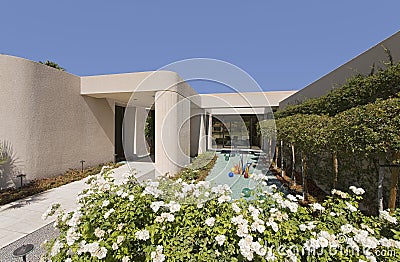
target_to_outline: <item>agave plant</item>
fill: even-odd
[[[15,186],[13,180],[12,181],[12,176],[16,168],[16,161],[17,161],[10,142],[6,141],[0,141],[0,190],[3,189]]]

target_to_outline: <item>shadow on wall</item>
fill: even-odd
[[[13,152],[11,144],[7,141],[0,141],[0,190],[6,189],[8,188],[15,187],[15,182],[13,181],[18,173],[17,167],[16,166],[17,160],[14,153]]]
[[[114,143],[114,135],[113,131],[114,121],[114,114],[108,103],[106,99],[101,99],[84,96],[83,98],[91,110],[97,121],[102,128],[104,132],[108,138],[110,142]]]

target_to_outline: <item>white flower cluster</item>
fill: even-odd
[[[56,240],[53,245],[51,249],[50,255],[53,257],[57,255],[60,252],[61,248],[65,245],[62,243],[58,240]]]
[[[164,212],[162,213],[160,214],[162,215],[157,216],[155,220],[157,223],[161,223],[165,221],[172,222],[175,220],[175,216],[173,214]]]
[[[337,195],[344,199],[347,198],[348,198],[348,194],[339,190],[333,189],[332,188],[332,192],[331,190],[332,195]]]
[[[239,246],[241,254],[249,261],[253,260],[254,256],[254,252],[255,253],[260,256],[265,256],[267,253],[267,248],[262,245],[257,241],[253,242],[253,238],[251,235],[247,235],[239,241]]]
[[[241,212],[241,208],[234,202],[232,202],[231,206],[234,212],[238,214],[239,213]]]
[[[159,209],[165,205],[166,204],[162,201],[154,201],[156,202],[152,202],[150,206],[154,213],[158,212]]]
[[[131,181],[137,182],[136,178],[137,172],[135,169],[133,169],[128,172],[123,174],[123,181],[122,179],[121,184],[126,184]]]
[[[345,203],[347,208],[348,209],[352,212],[356,212],[357,210],[357,208],[350,203],[346,201]]]
[[[101,247],[98,242],[88,243],[84,242],[86,241],[81,241],[80,246],[80,247],[77,252],[78,255],[84,253],[88,252],[90,253],[92,257],[97,257],[98,259],[102,259],[106,257],[107,253],[107,249],[105,247]]]
[[[299,225],[299,229],[302,231],[306,231],[306,230],[310,231],[314,229],[315,227],[316,229],[316,226],[312,220],[311,222],[309,222],[306,226],[305,224],[301,224]]]
[[[287,219],[289,218],[287,213],[282,212],[275,208],[271,208],[269,212],[270,212],[270,220],[271,218],[279,222],[281,222],[285,220],[289,220]]]
[[[74,243],[80,239],[81,235],[78,231],[77,233],[77,228],[75,227],[70,227],[67,231],[66,237],[66,241],[68,246],[72,246]]]
[[[257,208],[252,205],[249,205],[248,210],[252,216],[253,222],[250,227],[252,231],[258,231],[259,233],[263,233],[265,230],[264,222],[263,220],[259,218],[260,212],[261,214],[261,209]]]
[[[152,261],[157,262],[163,262],[165,259],[165,255],[163,253],[163,246],[159,245],[156,247],[156,251],[151,252],[151,257]]]
[[[284,208],[282,209],[288,208],[291,212],[296,213],[298,209],[298,204],[295,202],[298,200],[294,201],[289,199],[284,199],[279,193],[275,193],[273,194],[269,194],[269,196],[273,198],[279,206],[279,207]]]
[[[135,233],[135,237],[139,240],[141,240],[145,241],[149,239],[150,237],[149,231],[145,229],[144,230],[140,230]]]
[[[354,186],[350,186],[349,188],[353,193],[357,195],[361,195],[365,193],[365,190],[362,188],[358,188]]]
[[[96,228],[94,232],[95,236],[100,239],[101,238],[105,235],[105,231],[99,228]]]
[[[102,207],[107,207],[110,203],[110,201],[108,200],[104,200],[102,203]]]
[[[60,203],[54,203],[45,211],[46,212],[42,214],[42,219],[45,220],[50,216],[53,216],[58,210],[59,212],[60,207]]]
[[[220,246],[222,246],[226,240],[226,236],[224,235],[217,235],[215,238],[215,239]]]
[[[317,203],[314,203],[309,205],[311,206],[313,211],[324,211],[325,209],[321,204]]]
[[[158,188],[160,183],[157,181],[148,181],[145,183],[145,187],[144,190],[142,194],[143,195],[149,194],[152,195],[157,198],[158,197],[161,195],[162,195],[163,191]]]
[[[326,231],[321,231],[313,238],[307,240],[304,245],[304,249],[309,252],[315,252],[317,249],[330,247],[331,248],[335,248],[339,247],[340,244],[335,235],[330,233]]]
[[[211,218],[208,218],[205,220],[205,224],[210,227],[213,227],[215,223],[215,218],[214,217],[210,217]]]
[[[248,260],[252,260],[255,253],[260,256],[265,256],[267,253],[267,248],[259,243],[259,241],[253,241],[253,237],[249,233],[249,220],[245,219],[242,214],[231,218],[231,222],[238,227],[237,231],[237,235],[241,238],[239,242],[239,246],[241,254]],[[264,220],[260,219],[260,215],[262,211],[261,209],[252,205],[249,205],[248,210],[249,214],[250,214],[253,221],[250,227],[253,232],[257,232],[262,233],[265,231]],[[268,253],[269,257],[268,260],[273,260],[274,258],[273,254],[270,252]],[[273,223],[277,226],[276,222],[271,222]]]
[[[113,184],[111,180],[106,177],[106,174],[102,171],[101,173],[90,177],[87,180],[90,185],[90,189],[94,192],[98,192],[98,191],[102,192],[106,192],[110,191]],[[103,167],[102,170],[106,169],[108,167]]]
[[[108,210],[104,215],[104,219],[108,219],[111,214],[115,212],[114,208],[112,208]]]
[[[172,201],[168,204],[166,204],[162,201],[153,201],[150,206],[153,211],[153,212],[157,213],[160,208],[163,207],[167,208],[172,213],[174,213],[180,211],[181,207],[181,205],[180,204],[175,202],[176,201]]]
[[[80,220],[82,216],[82,212],[81,214],[80,210],[76,209],[75,211],[74,209],[72,216],[66,223],[68,226],[73,227],[78,227],[79,223],[80,225]]]
[[[389,212],[387,211],[380,211],[379,214],[380,218],[381,218],[390,222],[390,223],[397,224],[397,219],[395,217],[391,216]]]
[[[231,221],[233,224],[238,226],[237,234],[239,237],[243,237],[247,236],[249,230],[248,229],[248,220],[243,217],[243,215],[238,215],[240,216],[233,217],[232,216]]]
[[[232,191],[229,185],[225,184],[223,185],[219,185],[211,188],[211,192],[216,194],[220,196],[224,195],[228,195],[232,194]]]
[[[117,196],[121,196],[119,197],[124,198],[128,197],[129,194],[122,189],[121,189],[116,192]]]
[[[117,250],[119,248],[119,244],[120,244],[124,241],[125,237],[121,235],[120,234],[117,238],[117,241],[112,244],[112,248],[113,250]]]

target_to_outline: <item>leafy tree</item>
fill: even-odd
[[[46,62],[39,61],[40,64],[42,64],[46,65],[50,67],[52,67],[61,71],[66,71],[65,68],[63,68],[56,63],[48,60],[44,61]]]

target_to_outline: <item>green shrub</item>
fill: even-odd
[[[325,95],[320,97],[307,100],[300,104],[289,106],[275,114],[275,118],[280,118],[298,114],[307,114],[328,115],[333,116],[339,113],[354,107],[375,102],[378,99],[386,99],[397,96],[400,91],[400,63],[393,65],[389,65],[385,70],[380,70],[375,74],[366,76],[358,75],[348,80],[348,82]]]

